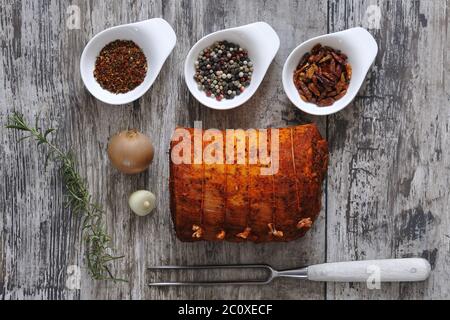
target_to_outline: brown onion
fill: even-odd
[[[124,131],[117,134],[111,138],[108,147],[108,155],[112,165],[120,171],[126,174],[136,174],[145,171],[152,162],[154,155],[154,149],[150,139],[146,136],[136,130],[132,130]]]

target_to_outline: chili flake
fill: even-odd
[[[330,47],[317,44],[311,51],[303,56],[293,76],[294,83],[300,95],[301,99],[307,102],[314,103],[322,107],[331,106],[345,95],[349,86],[352,75],[352,68],[348,61],[348,57],[343,53]]]
[[[147,73],[147,60],[141,48],[132,41],[128,40],[116,40],[106,45],[101,51],[96,60],[94,74],[94,76],[102,88],[116,94],[126,93],[133,90],[143,82]]]

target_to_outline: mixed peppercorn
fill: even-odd
[[[221,41],[215,43],[211,46],[201,51],[195,63],[195,71],[194,80],[197,82],[199,90],[204,91],[207,96],[214,98],[218,101],[225,99],[232,99],[242,93],[250,84],[252,78],[253,68],[253,63],[250,59],[247,51],[237,44],[226,41]]]
[[[294,83],[299,93],[302,100],[313,103],[323,107],[333,105],[335,101],[339,100],[346,94],[352,75],[352,68],[348,61],[347,56],[341,52],[332,48],[319,44],[314,47],[310,53],[306,53],[302,58],[294,74]]]
[[[94,74],[94,76],[102,88],[116,94],[122,93],[126,93],[133,90],[143,82],[147,73],[147,60],[141,48],[132,41],[126,40],[116,40],[106,45],[101,51],[96,60]]]

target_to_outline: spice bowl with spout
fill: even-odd
[[[349,105],[355,98],[363,84],[367,74],[370,68],[374,62],[378,52],[378,46],[372,35],[365,29],[358,27],[335,33],[321,36],[311,39],[303,43],[293,50],[287,59],[284,66],[282,76],[284,90],[292,103],[301,110],[312,115],[329,115],[340,111]],[[302,100],[294,82],[293,76],[296,69],[303,56],[319,44],[341,51],[348,57],[348,61],[352,68],[352,75],[346,94],[332,105],[327,107],[322,107]]]
[[[259,87],[264,78],[266,73],[280,46],[280,40],[274,29],[268,24],[264,22],[257,22],[247,25],[223,30],[207,35],[198,41],[192,48],[188,54],[185,63],[184,71],[186,84],[193,96],[202,104],[210,108],[220,110],[227,110],[235,108],[245,103],[252,97]],[[200,90],[197,82],[193,79],[196,72],[195,63],[198,58],[201,51],[220,41],[228,41],[240,45],[246,51],[253,64],[253,71],[251,81],[249,85],[243,93],[231,99],[219,101],[206,95],[204,91]]]
[[[105,30],[99,33],[92,38],[85,47],[80,60],[80,73],[85,86],[90,93],[99,100],[108,104],[115,105],[120,105],[129,103],[138,99],[148,91],[156,79],[163,65],[175,46],[176,42],[176,35],[173,29],[168,22],[160,18],[155,18],[139,22],[117,26]],[[116,40],[131,40],[142,50],[147,60],[147,72],[144,79],[141,84],[129,92],[117,94],[104,89],[95,79],[94,72],[97,57],[102,49],[107,45]]]

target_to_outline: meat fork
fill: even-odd
[[[148,270],[152,271],[165,270],[191,270],[246,269],[260,269],[268,271],[268,275],[265,279],[259,280],[237,281],[204,281],[182,282],[151,282],[147,284],[150,286],[176,286],[231,285],[265,285],[270,283],[275,279],[280,277],[291,278],[315,281],[332,282],[365,282],[369,281],[390,282],[409,282],[424,281],[429,277],[431,270],[430,264],[427,260],[420,258],[406,258],[404,259],[393,259],[341,262],[333,263],[326,263],[295,269],[279,271],[266,264],[248,265],[236,265],[170,266],[149,267]]]

